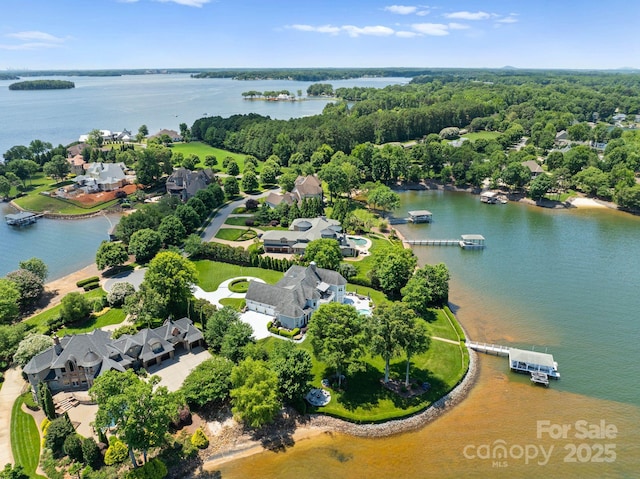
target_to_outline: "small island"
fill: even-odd
[[[41,90],[64,89],[68,89],[75,88],[75,84],[71,81],[55,80],[30,80],[14,83],[8,86],[10,90]]]

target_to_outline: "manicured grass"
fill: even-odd
[[[35,211],[48,211],[52,213],[75,215],[85,214],[97,212],[112,206],[118,203],[118,199],[111,200],[97,205],[90,208],[86,208],[78,206],[70,202],[61,200],[60,199],[35,193],[30,193],[29,195],[16,199],[14,202],[24,209]]]
[[[444,310],[440,309],[430,310],[428,315],[424,317],[429,333],[433,336],[435,336],[456,341],[460,340],[458,332],[449,320]],[[453,324],[457,324],[456,320]]]
[[[170,148],[175,152],[180,152],[186,157],[189,155],[194,154],[198,156],[200,160],[198,166],[204,168],[204,160],[207,155],[214,155],[219,163],[214,167],[224,172],[226,172],[222,165],[224,159],[228,156],[234,158],[240,169],[241,174],[244,170],[244,161],[246,155],[232,152],[212,147],[202,142],[190,142],[188,143],[176,143]],[[258,172],[262,165],[259,161]]]
[[[218,301],[224,306],[229,306],[239,311],[241,311],[244,307],[246,305],[246,301],[242,298],[224,298]]]
[[[262,279],[269,284],[274,284],[283,277],[283,272],[252,267],[241,266],[207,260],[196,260],[194,263],[198,272],[199,278],[198,284],[205,291],[215,291],[223,281],[233,278],[240,277],[257,277]]]
[[[230,241],[238,241],[241,236],[247,231],[243,229],[231,228],[223,228],[218,231],[215,237],[219,239]]]
[[[369,287],[348,283],[346,287],[348,292],[354,292],[360,295],[369,296],[373,302],[375,307],[383,302],[388,301],[386,295],[382,292]]]
[[[12,451],[16,465],[20,465],[24,468],[24,472],[32,478],[43,478],[35,472],[38,464],[40,451],[40,437],[38,428],[32,416],[26,413],[21,409],[24,399],[24,395],[17,398],[12,408],[11,419],[10,438]],[[30,394],[29,392],[24,394]]]
[[[97,328],[101,328],[108,325],[120,324],[124,321],[126,314],[124,310],[120,308],[109,308],[107,311],[99,316],[92,318],[78,325],[64,328],[58,331],[58,336],[62,336],[85,333],[90,332]]]
[[[246,293],[248,289],[249,283],[246,279],[242,279],[235,280],[229,284],[229,290],[233,292],[240,293]]]
[[[370,239],[372,243],[371,247],[369,249],[370,254],[362,259],[357,261],[349,262],[357,268],[358,272],[355,278],[362,280],[369,280],[368,273],[371,269],[373,265],[373,258],[372,253],[381,247],[390,245],[389,241],[385,237],[384,239],[373,235],[363,235]]]
[[[489,140],[497,138],[500,134],[500,132],[492,131],[480,131],[476,132],[471,132],[461,136],[470,139],[468,140],[474,141],[480,139],[484,139]]]
[[[466,349],[454,344],[433,340],[427,353],[413,357],[410,373],[412,379],[429,383],[431,387],[427,393],[413,398],[403,398],[381,386],[380,380],[384,375],[384,361],[379,357],[365,357],[366,365],[364,370],[347,376],[345,391],[331,390],[332,400],[327,406],[318,408],[319,412],[357,422],[379,422],[395,418],[405,417],[422,410],[451,390],[462,378],[468,366],[468,359]],[[314,357],[312,372],[314,376],[313,386],[319,387],[322,379],[334,374],[334,370],[328,368]],[[405,373],[406,361],[404,356],[391,361],[391,377],[402,380]],[[306,349],[313,356],[309,340],[300,344],[301,348]]]
[[[43,332],[47,330],[47,321],[58,317],[60,313],[61,305],[59,304],[38,314],[24,321],[29,325],[33,326],[38,332]],[[98,298],[106,294],[102,288],[98,288],[83,294],[89,300]]]
[[[225,220],[225,224],[236,226],[246,226],[246,221],[249,220],[254,219],[253,215],[252,217],[228,217],[226,221]]]

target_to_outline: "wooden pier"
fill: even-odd
[[[410,245],[429,246],[459,246],[460,240],[458,239],[422,239],[418,240],[405,240],[404,242]]]
[[[420,246],[458,246],[464,249],[481,249],[485,247],[485,240],[483,236],[479,235],[462,235],[460,239],[426,239],[404,240],[405,244]]]
[[[480,352],[487,354],[499,356],[508,356],[509,352],[512,348],[505,346],[494,344],[483,343],[479,343],[471,341],[467,341],[467,346],[475,351]]]

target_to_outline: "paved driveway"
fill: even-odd
[[[181,387],[184,380],[193,369],[198,365],[211,357],[211,354],[205,349],[200,347],[194,349],[192,353],[186,352],[181,354],[171,359],[163,361],[160,365],[153,366],[147,369],[150,375],[158,375],[161,379],[160,385],[166,386],[169,391],[176,391]]]
[[[118,274],[109,278],[104,282],[103,289],[107,292],[109,292],[115,283],[123,282],[127,282],[133,285],[136,291],[137,291],[144,278],[146,272],[146,268],[138,268],[136,269],[127,271]]]
[[[13,463],[13,458],[10,440],[10,429],[12,408],[16,399],[20,394],[22,389],[26,384],[21,375],[21,371],[15,366],[5,371],[4,381],[0,390],[0,464]]]
[[[267,322],[274,320],[273,316],[268,315],[261,313],[253,311],[247,311],[240,315],[240,319],[244,322],[250,325],[253,329],[254,333],[253,335],[256,340],[262,339],[271,336],[271,334],[267,328]]]

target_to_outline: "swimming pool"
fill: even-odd
[[[371,311],[368,309],[359,309],[357,310],[359,314],[369,316],[371,315]]]
[[[349,236],[348,238],[354,242],[357,246],[364,246],[367,244],[367,240],[363,238],[359,237],[357,237]]]

